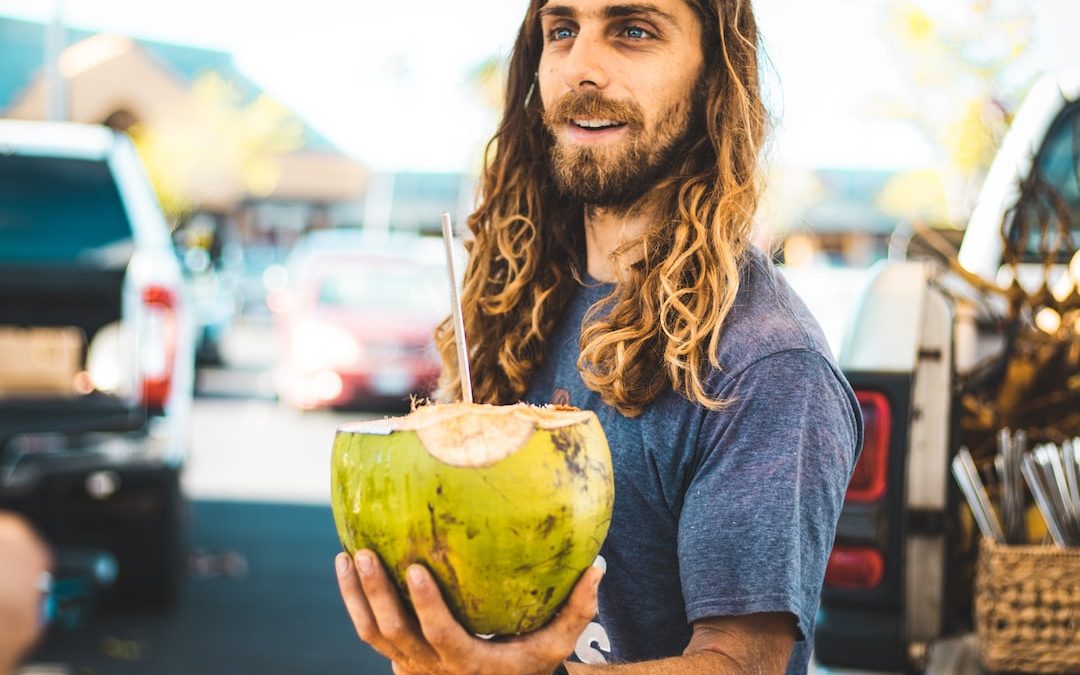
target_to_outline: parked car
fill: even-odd
[[[433,330],[449,313],[447,282],[444,260],[439,257],[438,242],[414,238],[384,238],[353,233],[325,232],[301,240],[286,263],[288,288],[268,299],[276,313],[281,356],[276,379],[280,400],[301,409],[366,405],[407,407],[411,397],[430,394],[441,366],[433,342]]]
[[[180,267],[172,248],[167,225],[133,147],[125,136],[103,127],[0,120],[0,507],[24,513],[57,550],[100,551],[119,564],[113,599],[168,604],[175,596],[182,574],[184,506],[179,479],[188,447],[194,359],[192,334]]]
[[[243,265],[243,252],[238,242],[224,241],[213,220],[201,213],[173,234],[189,294],[190,310],[195,327],[196,343],[195,352],[197,366],[224,366],[223,345],[238,313],[242,302],[239,286]]]
[[[1008,288],[1015,282],[1029,294],[1068,283],[1068,264],[1077,257],[1080,223],[1080,70],[1049,75],[1038,82],[1025,100],[997,154],[965,232],[958,257],[965,274],[920,260],[891,261],[875,268],[850,323],[840,351],[840,364],[862,403],[866,428],[864,446],[847,495],[825,581],[815,639],[816,658],[827,666],[884,670],[922,670],[935,641],[971,630],[976,531],[948,467],[962,444],[979,444],[974,431],[986,436],[971,411],[971,386],[1002,381],[1013,358],[1024,358],[1017,326],[1025,317],[1005,319],[1009,312],[1003,297],[966,291],[978,283]],[[1075,401],[1075,394],[1063,390],[1035,392],[1049,400]],[[987,419],[994,420],[993,401],[987,409]],[[1006,243],[1017,254],[1006,256]]]

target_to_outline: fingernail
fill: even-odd
[[[358,553],[356,557],[356,563],[361,574],[366,576],[372,572],[373,564],[370,555],[363,553]]]
[[[415,587],[418,588],[422,587],[424,580],[424,575],[422,571],[419,567],[414,565],[409,568],[407,573],[410,584]]]
[[[348,556],[344,553],[339,553],[336,557],[335,564],[337,573],[339,576],[343,576],[348,572],[349,566],[349,561]]]

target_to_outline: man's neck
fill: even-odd
[[[649,228],[651,219],[647,210],[634,209],[629,212],[617,211],[591,206],[585,208],[585,232],[588,274],[594,279],[604,282],[614,282],[617,277],[616,265],[625,268],[643,258],[643,253],[632,249],[624,251],[622,255],[616,258],[611,255],[621,247],[642,238]]]

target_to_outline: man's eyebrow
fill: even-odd
[[[605,6],[601,12],[604,17],[609,19],[643,15],[658,17],[670,23],[677,23],[674,16],[649,3],[631,3]],[[539,10],[539,15],[542,19],[546,17],[575,18],[578,14],[574,8],[563,5],[552,5],[548,4]]]
[[[562,5],[552,5],[548,4],[541,8],[538,13],[541,18],[549,17],[572,18],[576,16],[576,12],[573,8]]]
[[[634,3],[626,4],[612,5],[604,8],[603,13],[606,18],[623,18],[631,16],[646,15],[656,16],[670,23],[677,24],[675,17],[652,4],[646,3]]]

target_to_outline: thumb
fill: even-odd
[[[536,638],[550,645],[554,651],[562,652],[565,648],[572,651],[574,645],[587,624],[595,618],[597,611],[598,588],[604,573],[599,567],[590,566],[582,575],[556,617],[546,626],[537,631]]]

